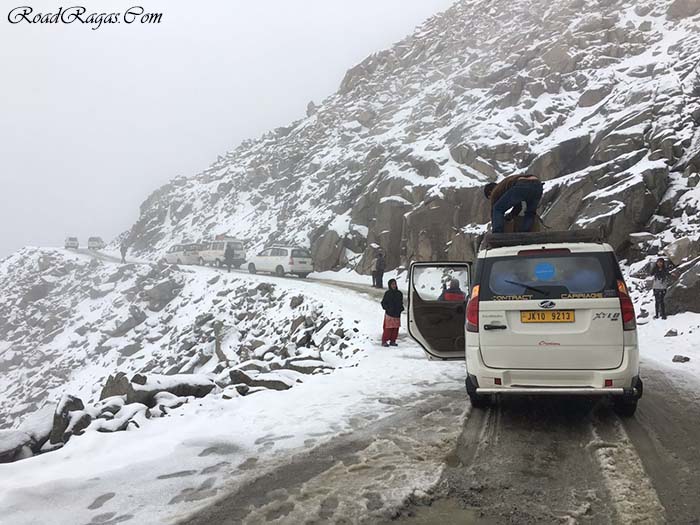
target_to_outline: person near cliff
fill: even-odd
[[[126,263],[126,256],[128,249],[126,242],[122,242],[120,246],[121,263],[123,264]]]
[[[460,288],[459,279],[451,279],[449,287],[445,288],[441,294],[438,299],[439,301],[458,302],[466,302],[466,293]]]
[[[224,263],[227,268],[227,272],[230,273],[231,267],[234,263],[235,253],[232,243],[227,243],[224,253]]]
[[[397,282],[394,278],[388,281],[388,289],[385,293],[381,305],[385,312],[383,324],[382,346],[386,347],[391,346],[397,346],[396,341],[399,333],[401,313],[404,311],[403,298],[403,294],[398,288]]]
[[[373,261],[373,269],[372,273],[373,279],[373,287],[383,289],[383,277],[386,265],[385,258],[383,251],[379,251]]]
[[[527,232],[531,231],[534,225],[538,206],[543,193],[543,184],[536,176],[526,174],[510,176],[498,183],[489,183],[484,188],[485,197],[490,200],[492,216],[492,233],[504,233],[506,220],[511,220],[521,213],[523,202],[526,206],[523,220],[520,231]],[[511,213],[506,214],[510,209]]]
[[[651,266],[650,273],[653,278],[653,282],[652,286],[655,302],[655,319],[661,318],[666,320],[665,298],[667,290],[671,282],[671,274],[669,270],[669,265],[663,257],[661,257]]]

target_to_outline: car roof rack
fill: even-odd
[[[558,243],[605,243],[605,231],[602,229],[588,229],[557,231],[512,233],[498,234],[491,233],[486,235],[482,241],[480,249],[491,249],[505,247],[524,245],[534,245]]]

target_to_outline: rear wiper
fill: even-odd
[[[533,291],[537,293],[543,294],[544,296],[549,297],[550,293],[548,291],[540,289],[540,288],[533,287],[526,284],[508,280],[504,280],[506,283],[523,287],[525,289]]]

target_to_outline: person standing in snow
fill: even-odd
[[[125,240],[120,246],[121,262],[122,264],[126,263],[126,256],[128,248],[128,247]]]
[[[383,289],[383,277],[385,269],[385,257],[383,251],[380,250],[377,255],[373,262],[373,287]]]
[[[385,293],[381,303],[385,313],[383,324],[382,346],[386,347],[391,346],[397,346],[396,340],[399,332],[401,314],[404,310],[403,299],[403,294],[398,288],[397,281],[391,278],[388,283],[389,288]]]
[[[511,220],[520,214],[522,210],[522,204],[525,203],[526,209],[521,229],[524,233],[531,231],[535,222],[537,208],[543,193],[543,184],[535,175],[515,175],[506,178],[498,184],[491,182],[484,187],[484,196],[490,200],[492,213],[492,233],[504,233],[506,220]],[[507,216],[506,212],[512,208],[512,210]]]
[[[464,291],[460,289],[459,279],[451,279],[449,288],[445,288],[440,296],[439,295],[438,301],[459,302],[466,302],[466,295]]]
[[[227,268],[227,272],[230,273],[231,267],[233,265],[235,256],[234,248],[232,243],[227,243],[224,253],[224,263]]]
[[[652,267],[650,273],[653,278],[653,285],[652,285],[655,301],[655,319],[659,319],[660,315],[662,319],[666,320],[665,300],[665,296],[671,280],[671,275],[669,271],[668,265],[663,257],[659,257]]]

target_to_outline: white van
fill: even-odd
[[[88,240],[88,249],[91,250],[100,250],[104,248],[105,244],[101,237],[89,237]]]
[[[65,249],[79,249],[79,242],[77,237],[67,237],[64,242],[64,245]]]
[[[172,246],[165,255],[164,259],[169,264],[189,264],[193,265],[199,263],[199,255],[200,245],[195,243],[189,244],[180,244]]]
[[[475,269],[469,263],[414,263],[411,268],[409,288],[409,332],[432,357],[442,359],[466,359],[466,388],[473,406],[485,407],[497,395],[557,395],[610,396],[618,413],[624,416],[633,416],[644,387],[639,375],[639,357],[635,311],[612,247],[603,242],[598,231],[581,231],[487,235],[480,248]],[[471,288],[468,303],[439,301],[435,294],[442,281],[455,275]]]
[[[253,274],[260,272],[274,273],[280,277],[286,274],[293,274],[305,279],[313,270],[313,263],[311,255],[307,249],[294,246],[272,246],[264,250],[259,254],[250,258],[248,265],[249,272]]]
[[[233,266],[238,269],[246,260],[246,253],[242,241],[235,239],[225,238],[201,243],[201,248],[199,252],[199,265],[209,264],[213,266],[220,267],[224,266],[225,260],[225,252],[229,244],[234,251]]]

